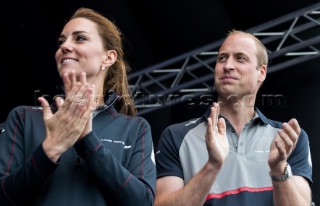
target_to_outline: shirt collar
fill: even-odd
[[[251,120],[254,121],[259,121],[263,124],[269,124],[269,120],[259,109],[255,107],[255,115],[253,119]],[[207,119],[210,115],[211,111],[211,108],[208,108],[206,112],[204,113],[203,117],[206,121]],[[226,118],[221,115],[218,116],[221,117]]]

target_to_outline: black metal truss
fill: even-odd
[[[191,97],[197,97],[213,92],[213,77],[214,67],[219,47],[223,40],[222,39],[205,46],[189,52],[129,75],[130,88],[138,110],[138,114],[142,115],[159,109],[186,101]],[[264,43],[268,50],[269,56],[268,73],[272,73],[309,60],[319,57],[320,35],[320,3],[318,3],[252,28],[247,30],[255,35]]]

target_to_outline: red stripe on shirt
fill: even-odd
[[[270,191],[274,189],[271,187],[260,188],[256,188],[242,187],[243,188],[239,188],[234,190],[227,191],[220,194],[209,194],[206,199],[207,200],[214,198],[222,198],[229,195],[238,194],[245,191],[250,192],[257,192]]]

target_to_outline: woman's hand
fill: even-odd
[[[41,97],[38,99],[40,102],[43,109],[43,117],[46,129],[46,137],[43,143],[44,150],[50,159],[55,162],[58,160],[62,153],[72,147],[77,140],[89,133],[92,129],[92,112],[95,108],[94,95],[95,87],[86,82],[86,74],[82,73],[80,76],[80,81],[77,81],[76,75],[74,71],[63,74],[63,80],[66,91],[66,96],[64,101],[61,97],[56,97],[56,103],[58,107],[58,111],[53,114],[48,103],[45,98]]]

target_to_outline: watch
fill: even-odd
[[[292,173],[291,168],[289,164],[288,163],[285,169],[284,174],[280,176],[275,176],[271,175],[271,170],[270,173],[269,173],[272,180],[272,181],[277,182],[282,182],[288,179],[290,178],[288,177],[292,176]]]

